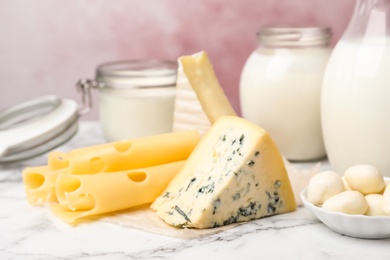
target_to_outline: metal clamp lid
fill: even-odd
[[[46,152],[64,143],[74,136],[77,131],[77,120],[79,116],[76,102],[68,99],[61,99],[55,96],[45,96],[12,107],[0,112],[0,163],[16,161],[26,159]]]
[[[81,79],[76,83],[76,87],[77,91],[81,93],[81,107],[77,113],[81,116],[86,114],[91,110],[93,105],[92,100],[92,95],[91,88],[97,88],[98,86],[98,82],[94,80],[88,79]]]

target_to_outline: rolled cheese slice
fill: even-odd
[[[183,66],[181,62],[181,57],[178,60],[178,68],[176,86],[176,93],[174,106],[173,125],[173,132],[181,131],[196,130],[203,136],[208,129],[210,128],[211,124],[192,86],[183,70]],[[193,55],[196,56],[200,56],[200,52]]]
[[[213,124],[220,116],[235,116],[236,114],[218,81],[211,63],[205,51],[189,56],[183,56],[179,59],[182,65],[183,70],[198,98],[209,120]]]
[[[185,160],[141,169],[109,173],[104,173],[80,175],[62,174],[57,177],[56,186],[56,192],[59,203],[51,206],[51,209],[54,214],[65,222],[72,223],[80,218],[121,210],[152,202],[163,190],[184,164]]]
[[[22,174],[24,186],[28,202],[32,205],[42,204],[48,202],[53,202],[57,201],[55,190],[55,183],[57,176],[65,171],[64,169],[56,170],[52,170],[47,166],[39,166],[37,167],[29,167],[24,169]]]
[[[190,131],[185,131],[151,136],[93,146],[73,150],[67,153],[54,153],[49,156],[48,161],[51,168],[57,169],[63,167],[67,167],[70,174],[88,174],[106,172],[114,172],[133,169],[148,167],[177,161],[186,160],[200,139],[199,133],[195,130]]]
[[[66,168],[69,166],[69,162],[67,158],[67,153],[58,151],[53,151],[48,154],[48,166],[50,170],[56,170]]]

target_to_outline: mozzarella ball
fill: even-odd
[[[325,171],[317,174],[312,177],[309,182],[307,191],[307,195],[308,201],[316,205],[321,205],[324,201],[333,196],[345,190],[344,184],[341,176],[336,173],[332,171]]]
[[[383,188],[384,188],[385,184],[384,179],[380,172],[379,172],[377,168],[371,165],[357,165],[347,169],[344,175],[345,180],[346,180],[349,186],[353,190],[358,191],[364,194],[380,193]]]
[[[357,191],[344,191],[328,199],[323,203],[322,208],[330,211],[346,213],[347,214],[365,214],[368,208],[368,205],[364,196],[364,195]]]
[[[345,190],[351,190],[351,188],[350,188],[348,183],[343,176],[342,178],[345,188]]]
[[[384,182],[385,180],[385,185],[381,192],[379,193],[383,195],[388,184],[390,184],[390,180],[386,180],[385,178]]]
[[[390,216],[390,183],[388,184],[387,184],[386,188],[383,194],[383,210],[385,214]]]
[[[366,202],[367,200],[368,208],[365,214],[365,215],[372,216],[377,216],[386,215],[384,211],[383,210],[383,206],[384,200],[383,195],[379,194],[370,194],[365,196]]]

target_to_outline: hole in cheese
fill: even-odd
[[[68,192],[68,193],[76,191],[80,186],[81,184],[80,180],[77,178],[69,176],[62,176],[59,183],[58,188],[59,192],[62,193]]]
[[[129,141],[120,141],[122,142],[117,142],[114,144],[114,148],[119,152],[125,152],[129,150],[131,146],[131,142]]]
[[[95,206],[95,202],[93,196],[89,194],[80,194],[77,200],[69,201],[68,202],[68,207],[72,210],[74,211],[79,210],[81,211],[86,210],[90,210],[94,208]]]
[[[97,157],[90,159],[90,165],[92,172],[96,173],[101,172],[103,171],[105,163],[104,162],[101,158]]]
[[[135,182],[141,182],[145,180],[147,175],[145,174],[147,173],[141,172],[132,172],[127,174],[129,179],[130,179]]]
[[[28,189],[36,189],[40,187],[44,183],[45,179],[45,178],[42,174],[36,173],[29,173],[24,176],[25,179],[25,183]]]

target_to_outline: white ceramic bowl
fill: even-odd
[[[332,230],[338,233],[349,236],[354,237],[368,239],[375,239],[390,238],[390,216],[376,216],[354,215],[336,212],[329,211],[317,206],[316,206],[307,200],[307,186],[301,193],[301,198],[305,207],[309,210],[322,222]]]

